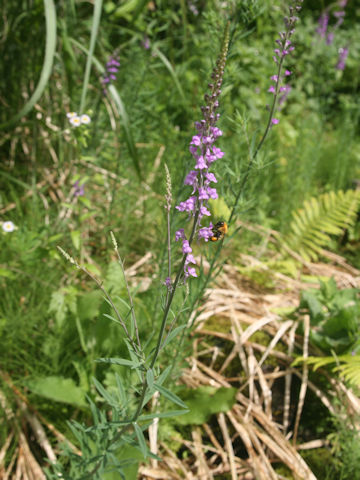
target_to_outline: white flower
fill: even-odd
[[[91,118],[88,115],[84,114],[82,116],[81,114],[80,121],[81,119],[81,124],[88,124],[91,122]]]
[[[66,115],[69,119],[74,117],[78,115],[77,114],[76,112],[68,112]]]
[[[12,221],[7,221],[2,223],[2,228],[4,232],[8,233],[12,232],[17,228]]]
[[[76,116],[72,116],[69,120],[71,124],[75,127],[77,127],[81,125],[81,118],[79,116],[75,115]]]

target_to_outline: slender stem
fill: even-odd
[[[83,84],[79,110],[79,114],[81,115],[84,109],[87,90],[89,82],[91,67],[95,46],[100,20],[102,9],[102,0],[95,0],[94,5],[94,10],[92,26],[91,33],[90,45],[88,53]]]
[[[136,337],[140,353],[142,351],[137,322],[135,312],[132,296],[129,287],[127,280],[126,273],[125,275],[124,265],[119,253],[118,249],[116,246],[115,251],[117,255],[119,263],[120,264],[124,279],[128,297],[129,299],[132,318],[135,330]]]
[[[168,206],[167,211],[167,243],[168,263],[168,279],[172,278],[171,277],[171,237],[170,216],[170,206]],[[166,300],[165,304],[167,305],[168,304],[169,296],[170,292],[168,287],[167,289]]]
[[[236,209],[241,195],[247,182],[255,160],[257,155],[266,139],[270,130],[271,124],[276,106],[279,92],[280,88],[280,80],[281,72],[283,64],[284,56],[281,56],[278,66],[277,77],[274,96],[271,107],[269,113],[268,121],[263,134],[256,148],[254,153],[251,157],[244,175],[240,183],[239,189],[234,202],[228,222],[230,224],[235,214]],[[288,37],[288,32],[286,32],[286,36],[285,41]]]
[[[84,267],[76,263],[76,266],[79,268],[92,279],[103,293],[114,311],[129,341],[134,349],[139,355],[141,352],[136,344],[133,340],[118,310],[107,291],[103,286],[101,282],[90,272]]]
[[[174,282],[172,288],[167,304],[166,304],[163,317],[159,335],[152,362],[151,363],[150,368],[153,368],[160,350],[161,343],[171,305],[180,279],[183,272],[184,267],[187,255],[188,254],[184,254],[181,262]],[[189,246],[193,240],[194,236],[199,215],[199,210],[197,210],[194,219],[192,231],[189,240]]]

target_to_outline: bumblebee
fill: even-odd
[[[213,236],[209,239],[213,242],[215,242],[224,238],[225,234],[227,234],[228,230],[228,226],[226,222],[222,221],[218,221],[213,228]]]

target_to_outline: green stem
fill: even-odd
[[[230,224],[234,216],[240,197],[243,192],[258,153],[262,147],[267,137],[270,130],[271,124],[276,106],[280,87],[280,80],[281,72],[283,64],[284,57],[283,55],[280,59],[278,67],[277,78],[274,96],[271,108],[269,114],[268,121],[263,134],[256,148],[254,153],[251,157],[244,175],[239,187],[239,189],[234,202],[228,222]],[[286,35],[286,41],[288,37],[288,31]]]
[[[87,90],[89,82],[91,66],[94,52],[97,35],[98,30],[100,22],[102,7],[102,0],[95,0],[94,6],[94,10],[91,34],[90,45],[86,65],[84,78],[79,111],[79,115],[81,115],[84,109]]]

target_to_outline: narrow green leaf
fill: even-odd
[[[95,360],[98,363],[105,363],[117,365],[128,366],[132,368],[137,368],[141,366],[141,364],[137,362],[126,359],[118,358],[99,358]]]
[[[159,385],[161,386],[165,381],[171,371],[171,367],[169,364],[169,366],[165,368],[165,369],[160,375],[157,380],[157,385]]]
[[[146,443],[145,438],[141,429],[139,425],[135,422],[133,423],[135,431],[139,444],[140,448],[144,458],[146,458],[148,449]]]
[[[186,324],[175,328],[173,331],[171,331],[169,335],[168,335],[163,343],[162,348],[166,347],[181,331],[185,329],[187,325]]]
[[[148,369],[150,370],[147,370],[146,375],[148,385],[151,390],[153,389],[154,381],[154,374],[152,369]]]
[[[72,230],[70,234],[72,242],[76,250],[78,250],[80,249],[81,241],[81,232],[78,230]]]
[[[178,405],[186,409],[188,409],[187,405],[176,395],[162,386],[157,383],[154,383],[155,388],[165,397],[169,400]]]
[[[163,63],[167,69],[170,73],[178,90],[181,97],[182,102],[186,105],[186,99],[180,83],[175,71],[168,59],[166,57],[158,48],[154,47],[153,51]]]
[[[119,320],[108,314],[104,313],[103,316],[104,316],[118,324],[122,325],[122,324]]]
[[[100,382],[94,377],[93,376],[93,381],[96,388],[101,396],[106,400],[109,405],[114,406],[118,406],[118,403],[112,395],[108,392],[106,390]]]
[[[185,410],[176,410],[164,412],[155,413],[146,415],[139,416],[139,420],[151,420],[155,418],[168,418],[183,415],[189,412],[188,408]]]
[[[114,100],[117,107],[118,112],[122,120],[122,124],[124,128],[125,132],[125,140],[136,171],[141,180],[142,176],[138,156],[137,149],[131,132],[130,123],[127,113],[121,98],[117,90],[114,85],[109,85],[108,89]]]
[[[4,128],[10,126],[15,123],[31,111],[40,98],[48,82],[52,69],[56,46],[56,35],[57,31],[56,18],[56,8],[53,0],[44,0],[44,4],[46,25],[46,39],[44,60],[39,81],[35,90],[28,101],[20,111],[7,122],[0,125],[0,128]]]
[[[81,98],[79,110],[80,116],[83,112],[85,104],[85,100],[89,82],[92,60],[93,54],[95,47],[97,35],[98,30],[100,22],[102,7],[102,0],[94,0],[94,12],[93,16],[91,33],[90,44],[85,71]]]

